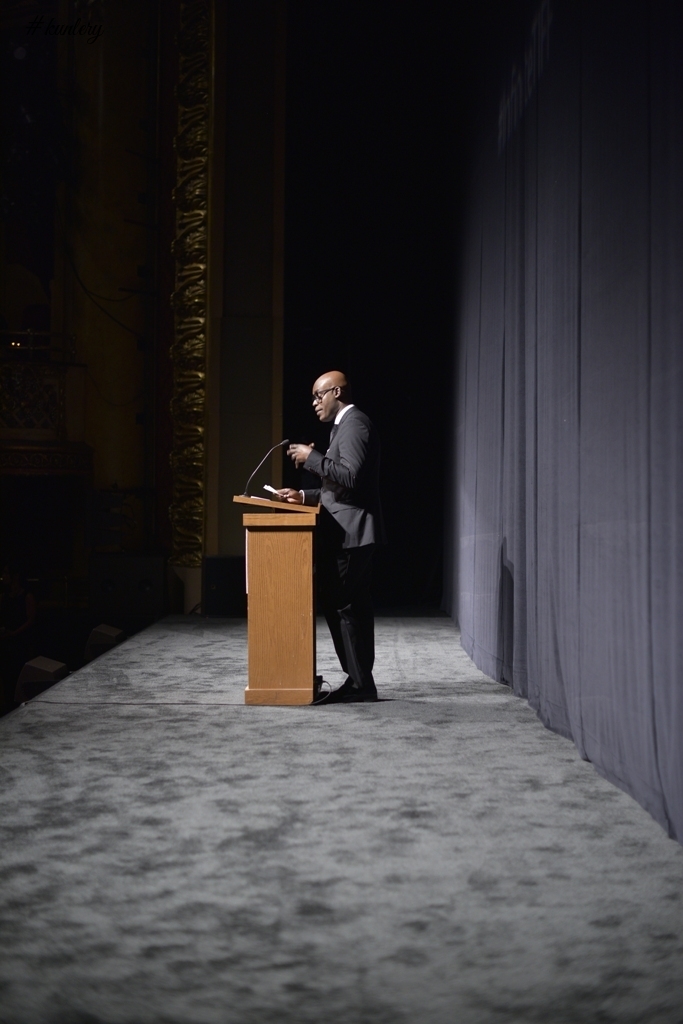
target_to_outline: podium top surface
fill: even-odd
[[[305,513],[317,515],[320,511],[320,504],[313,506],[293,504],[259,497],[242,495],[235,495],[232,502],[258,507],[265,511],[280,513],[285,512],[292,512]]]

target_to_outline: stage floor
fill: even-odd
[[[633,800],[601,778],[566,740],[546,730],[525,703],[480,673],[464,654],[450,619],[380,617],[377,624],[378,704],[292,708],[245,707],[246,627],[242,621],[168,617],[0,721],[1,811],[0,1020],[4,1024],[490,1024],[679,1023],[683,996],[683,852]],[[319,626],[318,668],[335,684],[342,681],[324,625]]]

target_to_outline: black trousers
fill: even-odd
[[[317,584],[319,600],[330,630],[337,655],[343,669],[356,685],[363,687],[374,687],[373,670],[375,654],[374,631],[374,616],[370,591],[374,545],[366,545],[360,548],[319,550],[317,557]]]

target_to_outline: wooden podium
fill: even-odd
[[[234,496],[234,502],[250,506],[253,511],[243,514],[243,524],[246,529],[246,561],[248,616],[248,686],[245,691],[245,703],[253,705],[303,705],[312,703],[315,673],[315,618],[313,576],[313,535],[320,506],[303,506],[244,496]]]

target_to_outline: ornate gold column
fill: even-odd
[[[172,535],[170,563],[185,583],[185,610],[190,611],[200,600],[203,556],[240,556],[244,542],[240,519],[231,501],[269,446],[282,437],[282,391],[284,216],[285,44],[286,10],[285,0],[176,0],[178,16],[177,51],[177,125],[175,133],[173,340],[171,352],[173,375],[171,410],[173,429],[171,463],[173,479],[170,512]],[[277,484],[282,456],[279,452],[267,477]]]
[[[171,407],[173,426],[173,447],[171,455],[173,486],[170,516],[172,527],[172,549],[170,562],[175,567],[196,572],[180,572],[186,587],[186,610],[201,593],[201,568],[204,544],[206,442],[205,437],[207,330],[208,196],[211,101],[211,0],[181,0],[178,37],[179,62],[177,91],[178,113],[175,147],[177,156],[176,183],[173,194],[175,206],[175,237],[172,249],[175,262],[175,286],[172,297],[174,316],[174,337],[171,349],[173,369],[173,389]]]

